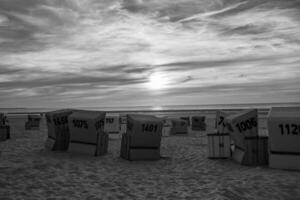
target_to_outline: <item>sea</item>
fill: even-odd
[[[201,116],[205,116],[208,127],[215,127],[216,111],[219,110],[223,110],[229,114],[233,114],[246,109],[258,109],[258,122],[260,130],[267,130],[267,120],[269,112],[272,107],[300,107],[300,102],[296,103],[268,103],[246,104],[233,104],[199,105],[179,105],[157,106],[144,106],[128,107],[124,106],[120,107],[82,107],[70,108],[72,109],[87,110],[104,111],[108,113],[119,113],[121,117],[128,114],[143,114],[154,115],[158,117],[167,118],[177,118],[184,117]],[[28,114],[43,114],[48,111],[52,111],[63,108],[54,108],[0,108],[0,112],[5,113],[11,121],[19,117],[26,119]]]
[[[100,107],[88,107],[84,106],[80,107],[73,107],[73,109],[92,110],[110,112],[124,113],[133,112],[158,112],[156,113],[163,112],[183,112],[204,111],[202,112],[208,111],[225,110],[230,111],[246,109],[258,109],[261,111],[267,111],[274,107],[300,107],[300,102],[290,102],[286,103],[262,103],[240,104],[217,104],[195,105],[173,105],[151,106],[116,106],[110,107],[104,106]],[[50,107],[46,108],[34,107],[29,108],[0,108],[0,112],[8,114],[22,114],[39,113],[43,113],[63,108],[59,107]]]

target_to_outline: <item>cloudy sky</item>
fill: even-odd
[[[299,102],[300,96],[300,4],[299,0],[143,0],[0,0],[0,107],[8,107],[103,106],[167,105],[180,104],[212,104],[266,102]]]

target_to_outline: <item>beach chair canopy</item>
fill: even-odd
[[[97,111],[74,111],[68,118],[68,122],[70,133],[70,142],[68,150],[69,152],[82,153],[98,156],[104,154],[107,150],[108,135],[103,132],[104,126],[105,112]]]
[[[134,146],[160,146],[162,131],[163,124],[162,119],[149,115],[128,115],[127,118],[127,134],[130,135],[131,139],[131,145]]]
[[[300,153],[300,123],[299,125],[300,119],[300,107],[275,107],[271,109],[268,118],[268,132],[270,139],[270,145],[271,151],[286,152]]]

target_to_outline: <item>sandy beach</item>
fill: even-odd
[[[121,139],[109,139],[108,155],[98,157],[78,155],[65,152],[52,152],[44,148],[44,143],[48,134],[44,118],[39,131],[24,131],[24,124],[27,116],[9,117],[11,128],[11,139],[0,143],[1,158],[0,167],[0,200],[19,199],[140,199],[234,199],[238,200],[245,199],[272,199],[291,200],[300,199],[300,172],[270,169],[266,166],[262,167],[252,167],[242,166],[229,159],[215,160],[207,159],[207,145],[205,139],[205,132],[192,132],[184,136],[162,137],[161,152],[162,159],[158,161],[144,161],[130,162],[119,157]],[[214,115],[208,118],[209,132],[212,128],[214,121],[209,121]]]

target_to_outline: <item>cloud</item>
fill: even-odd
[[[26,98],[24,105],[30,104],[29,98],[36,98],[35,103],[43,105],[48,97],[54,104],[61,105],[69,101],[75,105],[86,99],[88,104],[96,104],[97,99],[104,100],[106,104],[113,103],[118,104],[131,103],[133,96],[135,102],[146,104],[152,102],[151,98],[157,98],[168,104],[168,97],[172,96],[178,103],[204,100],[210,102],[214,95],[225,95],[228,100],[248,91],[252,100],[263,98],[259,95],[272,91],[275,95],[277,87],[279,100],[295,99],[300,90],[295,85],[300,76],[299,67],[300,42],[298,36],[300,32],[299,15],[299,4],[295,1],[271,1],[261,0],[257,1],[185,0],[126,0],[122,1],[54,0],[30,0],[25,2],[21,0],[1,0],[0,5],[0,97],[5,100],[0,105],[9,105],[23,102],[19,100],[9,101],[17,96]],[[166,80],[166,87],[158,91],[149,90],[147,84],[155,72],[161,74]]]
[[[219,9],[224,5],[223,1],[219,0],[204,0],[200,1],[186,0],[164,0],[160,1],[156,0],[147,0],[149,1],[141,0],[123,0],[123,8],[128,10],[132,12],[148,12],[156,14],[160,17],[168,18],[171,21],[176,21],[187,17],[192,15],[196,13],[202,13],[208,11]]]

